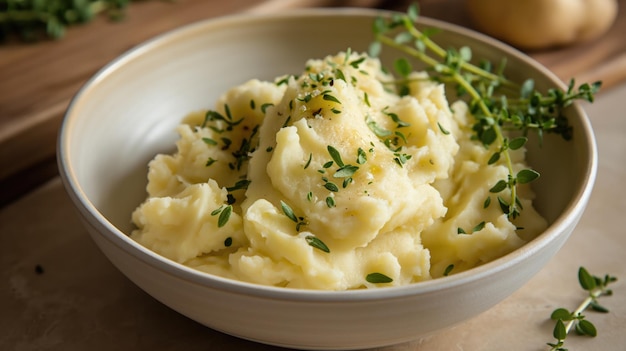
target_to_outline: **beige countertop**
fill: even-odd
[[[111,265],[93,243],[82,226],[58,178],[53,179],[0,211],[0,350],[160,350],[276,350],[280,349],[234,338],[206,328],[167,308],[136,287]],[[595,103],[586,107],[596,132],[599,148],[599,170],[596,185],[587,210],[571,238],[553,260],[524,287],[489,311],[469,321],[424,340],[378,349],[380,351],[437,350],[548,350],[545,343],[552,341],[553,322],[548,319],[552,309],[563,307],[573,310],[585,297],[585,292],[578,286],[577,271],[580,264],[596,275],[612,274],[622,279],[613,285],[614,295],[602,298],[601,302],[612,311],[607,314],[588,312],[587,317],[598,327],[598,336],[593,338],[570,335],[566,343],[570,350],[602,350],[623,348],[626,342],[626,255],[626,238],[622,230],[623,212],[626,208],[626,187],[621,183],[626,177],[626,120],[623,116],[623,103],[626,99],[626,83],[599,96]]]

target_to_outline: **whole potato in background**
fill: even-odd
[[[594,39],[606,32],[611,26],[615,20],[618,10],[617,0],[467,0],[466,4],[470,17],[477,29],[519,48],[533,50],[569,45]]]

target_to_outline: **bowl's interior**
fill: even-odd
[[[308,58],[319,58],[350,48],[354,51],[366,51],[372,39],[371,28],[375,13],[371,11],[348,10],[331,12],[320,10],[297,14],[250,18],[238,17],[195,24],[158,38],[132,51],[108,66],[86,85],[73,101],[66,117],[60,141],[61,163],[74,190],[84,195],[84,199],[96,217],[109,222],[126,235],[131,229],[130,214],[145,197],[147,163],[157,152],[172,151],[177,137],[174,128],[186,114],[192,111],[212,107],[218,96],[227,89],[252,78],[270,79],[283,74],[300,72]],[[592,154],[590,129],[580,109],[572,109],[571,118],[575,131],[574,141],[565,142],[551,135],[547,136],[541,149],[531,145],[528,155],[530,163],[543,175],[536,184],[537,196],[536,203],[541,213],[552,223],[580,196],[590,172]],[[505,56],[511,69],[507,72],[511,78],[534,78],[539,88],[558,85],[556,78],[515,51],[481,36],[468,36],[464,30],[425,19],[425,26],[443,25],[444,30],[436,35],[436,39],[443,47],[471,45],[475,56],[499,62]],[[391,51],[386,49],[383,57],[387,62],[393,58]]]

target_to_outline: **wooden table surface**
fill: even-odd
[[[340,2],[319,0],[232,0],[226,1],[178,0],[174,2],[148,1],[131,4],[124,22],[112,23],[100,18],[84,26],[70,29],[64,40],[43,42],[33,45],[14,43],[0,45],[0,201],[0,338],[0,350],[190,350],[280,350],[274,347],[247,342],[204,328],[160,304],[131,283],[109,263],[90,240],[77,217],[56,173],[55,154],[56,134],[63,114],[71,98],[85,81],[106,63],[130,48],[155,35],[194,21],[244,11],[264,12],[299,6],[334,6]],[[578,46],[531,54],[565,80],[575,76],[580,81],[604,80],[607,87],[593,105],[586,106],[598,139],[600,159],[598,178],[588,209],[568,243],[542,272],[512,296],[481,316],[427,339],[380,349],[385,351],[432,350],[545,350],[545,343],[551,340],[552,323],[547,318],[552,309],[562,306],[573,309],[584,296],[577,284],[576,271],[581,264],[596,274],[611,273],[621,278],[614,288],[615,294],[602,302],[612,310],[608,315],[588,314],[600,331],[597,338],[570,337],[569,350],[593,350],[622,349],[626,343],[626,288],[623,282],[626,278],[626,237],[622,233],[621,213],[626,207],[626,188],[621,183],[626,176],[626,120],[622,115],[626,92],[626,0],[620,0],[620,16],[610,32],[600,40]],[[423,15],[471,27],[460,0],[421,0]],[[408,2],[365,0],[350,0],[353,5],[398,9],[405,8]]]

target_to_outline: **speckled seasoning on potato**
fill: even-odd
[[[393,79],[384,73],[378,60],[348,51],[322,59],[309,60],[302,75],[279,77],[274,83],[251,80],[224,93],[213,110],[190,113],[178,128],[177,153],[157,155],[149,165],[147,199],[131,216],[137,228],[130,236],[144,246],[172,260],[211,274],[253,283],[292,288],[339,290],[406,285],[463,271],[499,257],[523,245],[546,227],[546,222],[532,207],[533,191],[526,185],[517,188],[525,213],[513,222],[496,206],[484,207],[490,186],[509,173],[505,166],[483,167],[494,151],[471,139],[471,118],[463,101],[448,104],[443,85],[428,80],[426,73],[412,72],[409,95],[400,94],[384,83]],[[525,169],[523,148],[511,152],[515,169]]]

